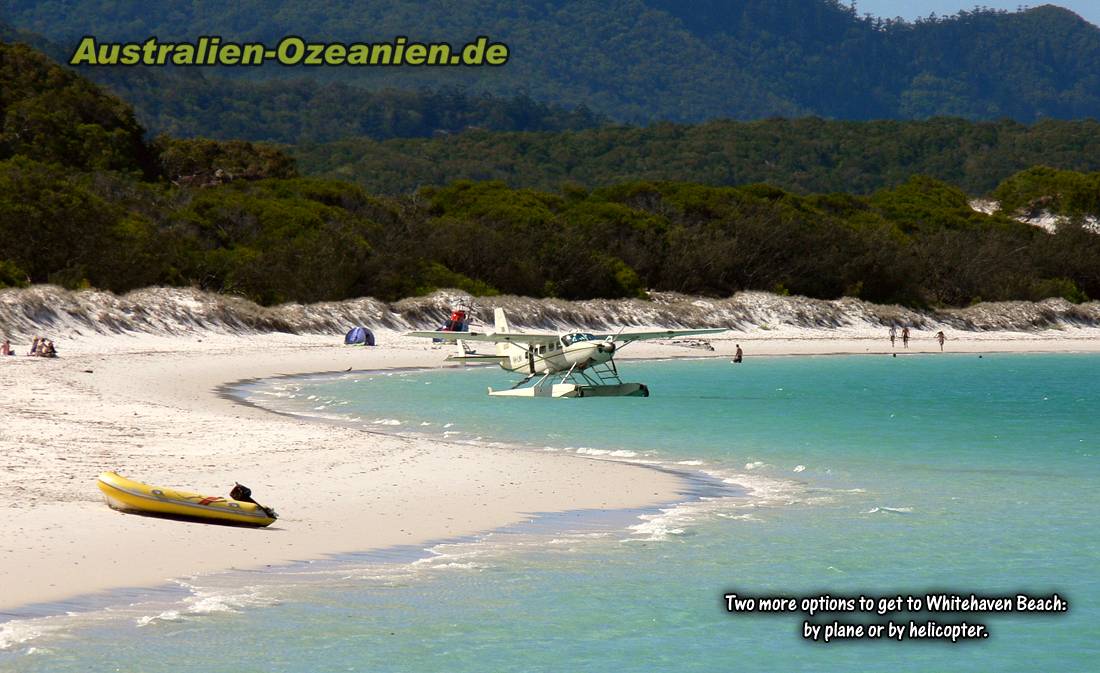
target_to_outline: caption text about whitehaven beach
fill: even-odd
[[[883,617],[900,613],[993,614],[1060,614],[1069,611],[1069,602],[1057,594],[1049,596],[1035,596],[1019,593],[1009,596],[980,596],[973,593],[966,596],[948,593],[927,594],[923,596],[907,595],[842,597],[826,595],[794,597],[771,596],[757,597],[728,593],[724,595],[726,611],[731,613],[776,614],[800,612],[808,616],[802,627],[802,638],[816,642],[829,643],[841,640],[939,640],[953,642],[989,638],[990,632],[985,624],[969,621],[942,623],[928,617],[883,622],[855,623],[838,620],[816,622],[813,618],[838,613]]]

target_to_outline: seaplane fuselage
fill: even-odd
[[[591,334],[578,332],[563,335],[554,342],[522,345],[511,343],[498,344],[498,354],[501,367],[506,370],[526,375],[575,371],[582,371],[592,366],[609,363],[615,355],[616,343],[598,338]]]

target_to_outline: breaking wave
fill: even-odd
[[[634,299],[572,301],[505,296],[475,298],[458,291],[438,291],[430,295],[389,303],[370,298],[308,304],[285,304],[266,308],[243,298],[185,288],[148,288],[121,295],[93,290],[71,291],[47,284],[28,288],[0,290],[0,331],[9,336],[29,336],[38,332],[61,331],[77,335],[139,333],[175,335],[209,332],[231,334],[280,333],[303,334],[341,334],[351,325],[398,330],[435,328],[444,322],[455,304],[473,305],[475,317],[490,321],[493,307],[505,308],[514,327],[532,329],[580,329],[605,330],[628,326],[755,328],[795,327],[816,329],[874,327],[903,323],[923,329],[941,326],[970,331],[1003,330],[1025,331],[1062,326],[1100,326],[1100,301],[1075,305],[1063,299],[986,303],[960,309],[916,310],[894,305],[878,305],[855,299],[822,300],[757,292],[741,292],[725,300],[654,292],[648,300]]]
[[[913,512],[913,507],[891,507],[883,506],[879,507],[877,506],[860,513],[867,514],[887,513],[900,514],[908,514]]]
[[[258,586],[247,586],[235,588],[203,588],[181,581],[176,582],[190,592],[180,605],[153,614],[143,615],[135,619],[136,626],[143,627],[162,622],[177,622],[215,614],[240,612],[250,608],[271,606],[277,604],[277,600],[269,596]]]

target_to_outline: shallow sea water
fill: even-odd
[[[240,390],[248,400],[277,410],[357,424],[374,431],[429,434],[448,441],[512,443],[519,450],[572,452],[596,458],[636,461],[685,474],[684,501],[645,511],[560,513],[479,537],[285,567],[268,572],[205,576],[68,616],[18,619],[0,623],[0,671],[658,671],[978,671],[1096,671],[1100,614],[1100,459],[1100,356],[1087,355],[950,355],[752,358],[737,367],[722,359],[624,363],[624,380],[644,381],[653,392],[649,399],[536,400],[488,398],[484,388],[509,381],[498,368],[350,374],[252,383]],[[808,596],[1057,593],[1071,603],[1067,613],[1031,615],[819,615],[816,621],[966,621],[987,624],[990,638],[965,642],[804,641],[801,614],[727,614],[723,593],[748,595]]]

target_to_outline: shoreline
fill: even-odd
[[[384,565],[415,564],[435,557],[437,546],[486,543],[491,537],[499,535],[541,535],[590,532],[594,530],[620,530],[625,524],[668,508],[698,502],[711,497],[742,497],[746,495],[740,487],[727,484],[698,470],[677,469],[665,466],[578,455],[574,457],[595,461],[622,462],[669,475],[679,480],[680,486],[675,498],[669,501],[616,509],[567,509],[528,513],[523,518],[498,527],[451,537],[403,543],[378,548],[327,553],[314,558],[289,560],[256,568],[229,568],[202,573],[201,577],[216,577],[223,581],[236,573],[242,579],[254,580],[257,572],[274,577],[307,569],[314,570],[351,564],[358,569],[363,563]],[[61,617],[82,617],[103,609],[118,609],[124,604],[131,608],[141,607],[141,612],[170,606],[155,604],[167,598],[172,604],[193,594],[188,588],[196,575],[167,578],[158,584],[139,586],[122,586],[65,597],[57,600],[28,603],[12,608],[0,609],[0,637],[6,624]],[[17,639],[7,642],[0,638],[0,651],[38,637],[42,633],[35,633],[25,640]]]
[[[8,465],[0,478],[0,500],[15,530],[0,545],[0,581],[10,588],[0,599],[0,612],[60,602],[105,591],[154,587],[182,576],[268,566],[481,534],[529,519],[532,513],[655,508],[678,502],[685,478],[646,465],[567,454],[546,454],[396,435],[288,415],[224,395],[229,386],[277,377],[340,374],[350,365],[355,372],[438,368],[445,349],[398,340],[396,333],[379,330],[380,347],[349,350],[332,337],[275,334],[238,337],[213,333],[170,337],[134,335],[81,337],[65,344],[58,360],[19,357],[0,363],[0,372],[13,381],[0,394],[8,423],[0,441]],[[144,481],[214,493],[239,480],[285,515],[266,534],[120,514],[103,505],[93,479],[108,468]],[[834,330],[804,330],[801,334],[731,333],[712,340],[715,352],[666,343],[638,344],[622,358],[728,358],[736,342],[745,344],[747,361],[753,356],[888,355],[870,348],[886,339]],[[949,353],[1100,352],[1100,328],[1080,328],[1072,335],[982,334],[993,338],[948,342]],[[340,494],[333,502],[301,502],[285,494]],[[916,342],[907,354],[932,354],[933,343]],[[235,446],[229,451],[209,447],[210,443]]]

